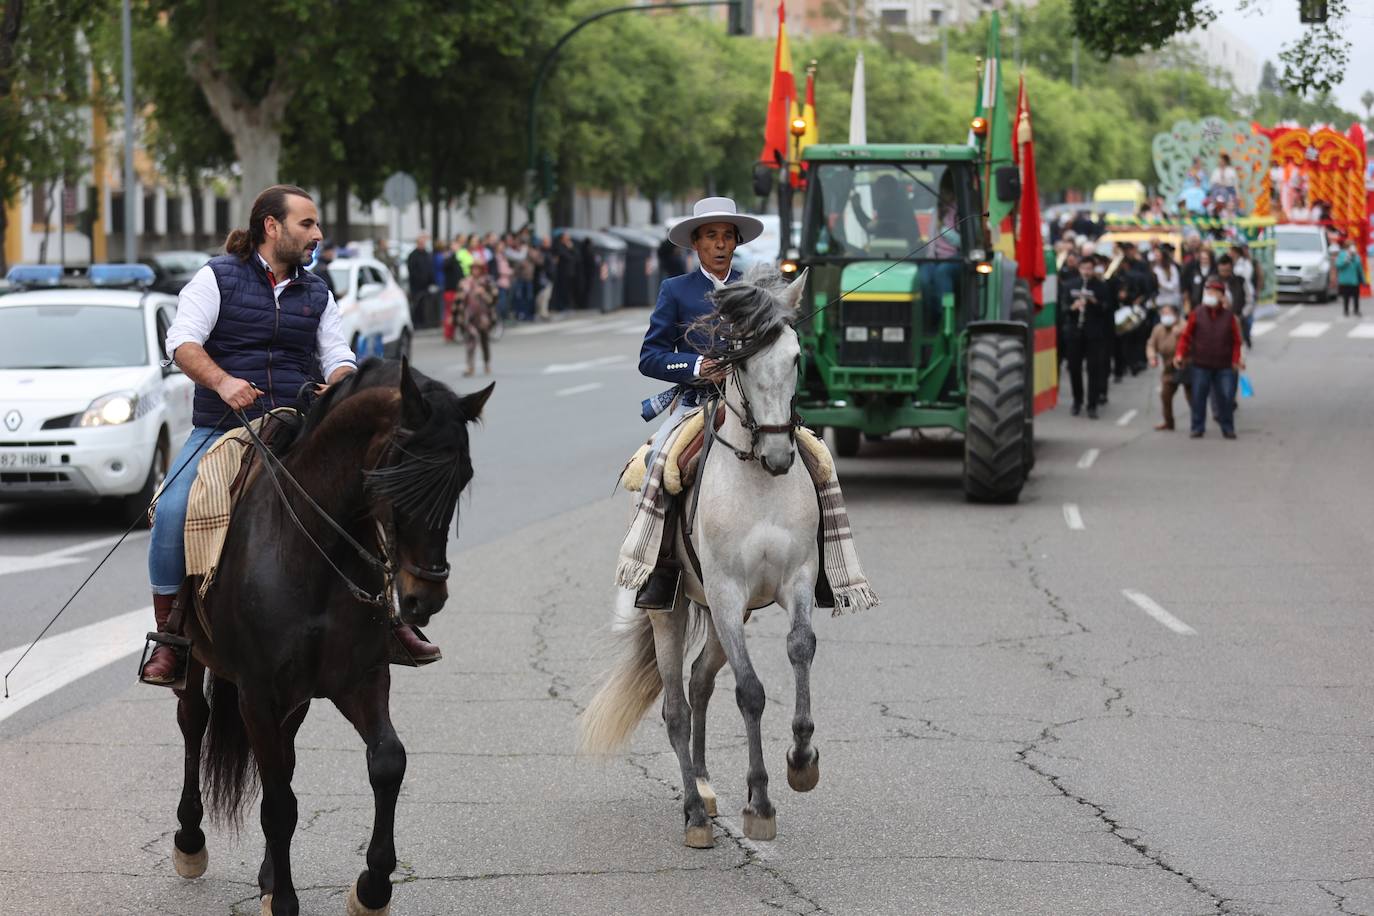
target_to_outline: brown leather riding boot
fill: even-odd
[[[442,658],[440,647],[422,639],[414,628],[401,622],[396,622],[393,633],[418,667],[435,662]]]
[[[175,682],[178,663],[175,651],[169,646],[157,645],[143,669],[142,676],[144,681],[156,685],[169,685]],[[153,594],[153,603],[157,632],[164,633],[169,632],[168,623],[176,596]]]

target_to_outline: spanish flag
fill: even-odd
[[[785,29],[785,3],[780,0],[778,8],[778,33],[765,131],[765,141],[759,160],[773,168],[781,168],[787,160],[788,144],[790,139],[789,124],[796,97],[795,81],[792,72],[792,62]]]
[[[806,89],[804,106],[798,103],[796,116],[806,120],[806,132],[799,138],[795,156],[797,164],[792,171],[793,187],[805,187],[806,177],[800,163],[802,154],[809,145],[818,142],[818,130],[815,105],[814,82],[816,66],[813,60],[807,69]]]

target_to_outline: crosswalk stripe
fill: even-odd
[[[1331,326],[1331,322],[1313,321],[1308,321],[1300,324],[1293,328],[1289,333],[1288,337],[1299,338],[1314,338],[1322,336]]]
[[[144,646],[144,635],[152,623],[152,607],[146,607],[66,632],[48,636],[37,644],[24,661],[24,666],[10,678],[10,698],[0,700],[0,722],[31,704],[84,676],[142,650]],[[20,658],[26,647],[19,646],[0,653],[0,668],[8,669]]]
[[[1374,338],[1374,322],[1368,322],[1355,325],[1346,336],[1349,338]]]
[[[1276,322],[1272,321],[1256,321],[1252,326],[1251,333],[1253,337],[1258,337],[1268,333],[1276,327]]]

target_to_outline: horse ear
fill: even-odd
[[[480,419],[483,408],[493,391],[495,383],[493,382],[485,388],[479,391],[461,398],[460,403],[464,414],[468,419],[468,423]]]
[[[782,292],[780,299],[785,309],[790,313],[795,313],[798,309],[804,290],[809,268],[805,268],[798,275]]]
[[[402,357],[401,364],[400,390],[402,397],[402,419],[405,426],[413,430],[419,428],[428,420],[430,411],[416,382],[410,369],[407,357]]]

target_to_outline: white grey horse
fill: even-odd
[[[654,699],[663,692],[663,717],[683,774],[687,846],[702,848],[714,845],[711,822],[717,808],[705,761],[707,708],[718,672],[728,660],[735,676],[737,701],[744,719],[749,745],[748,802],[743,811],[744,832],[750,839],[767,840],[776,836],[776,821],[763,756],[760,724],[766,696],[747,651],[744,626],[752,610],[777,602],[792,620],[786,646],[795,674],[794,745],[786,756],[789,783],[796,791],[810,791],[819,780],[818,753],[812,745],[809,674],[816,643],[810,619],[821,560],[817,542],[819,511],[815,486],[797,454],[794,407],[800,346],[792,324],[805,281],[805,273],[785,288],[777,273],[761,281],[754,275],[714,293],[716,308],[705,327],[730,344],[719,356],[729,369],[724,387],[725,419],[703,464],[691,539],[703,573],[699,579],[679,527],[674,542],[684,573],[673,609],[661,612],[637,612],[620,626],[626,649],[582,717],[583,750],[606,754],[621,749]],[[704,626],[705,644],[691,668],[690,703],[683,687],[683,661],[697,631]]]

